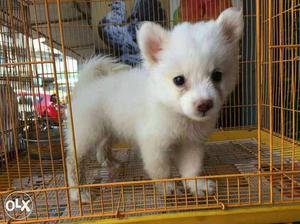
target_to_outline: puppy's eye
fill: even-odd
[[[173,80],[174,84],[178,86],[182,86],[185,82],[185,77],[182,75],[178,75],[180,76],[176,76]]]
[[[211,76],[212,81],[215,83],[219,83],[222,79],[222,74],[223,76],[222,72],[218,71],[219,70],[214,70]]]

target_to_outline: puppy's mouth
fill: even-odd
[[[207,113],[208,112],[199,112],[202,117],[205,117]]]
[[[198,121],[202,122],[201,121],[203,122],[211,119],[213,117],[209,115],[208,112],[204,112],[206,113],[199,113],[191,115],[186,115],[192,120]]]
[[[210,117],[212,116],[208,116],[202,115],[203,116],[198,116],[198,119],[196,120],[201,121],[206,121],[212,118]]]

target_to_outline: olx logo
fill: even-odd
[[[5,211],[6,213],[11,219],[16,220],[21,220],[26,218],[29,217],[32,212],[33,208],[33,203],[31,197],[26,193],[25,193],[18,191],[19,192],[14,192],[10,194],[6,197],[4,205],[5,205]]]

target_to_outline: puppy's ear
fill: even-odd
[[[226,40],[227,41],[231,43],[237,41],[242,37],[244,24],[242,11],[237,8],[230,8],[225,10],[221,13],[217,19],[217,23],[219,24],[221,31],[223,35]]]
[[[151,22],[144,22],[141,26],[139,30],[137,32],[137,36],[138,44],[139,46],[144,59],[150,64],[154,64],[158,62],[159,58],[158,56],[163,49],[169,37],[169,32],[159,25]]]

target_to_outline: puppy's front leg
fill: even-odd
[[[204,151],[204,145],[191,142],[185,142],[179,150],[177,155],[175,159],[177,167],[182,177],[186,177],[187,178],[197,176],[201,174],[202,167],[203,163]],[[208,186],[208,192],[209,194],[214,192],[215,188],[214,182],[210,180],[208,180],[207,185],[206,187],[206,181],[203,179],[198,179],[197,182],[193,180],[188,180],[187,182],[187,186],[191,191],[194,194],[198,193],[198,195],[204,195]]]
[[[145,169],[151,179],[161,179],[170,178],[171,167],[170,156],[170,150],[167,145],[162,144],[162,141],[156,140],[152,140],[148,141],[148,140],[143,142],[140,144],[142,159],[143,157],[144,167]],[[166,193],[169,194],[174,190],[174,185],[170,183],[166,182]],[[163,184],[160,184],[156,186],[161,190],[163,190]]]
[[[154,143],[146,145],[142,146],[142,155],[145,169],[150,177],[153,179],[157,179],[168,178],[170,177],[170,158],[169,158],[167,150],[164,148],[160,148],[158,144]]]

